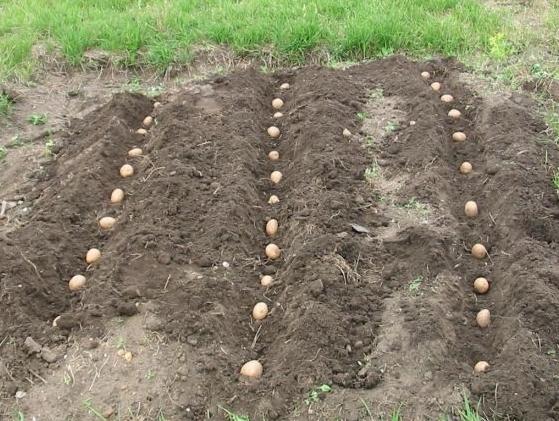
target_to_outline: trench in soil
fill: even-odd
[[[135,303],[148,303],[161,322],[155,328],[170,343],[179,343],[188,357],[174,362],[183,375],[169,379],[169,384],[184,383],[184,391],[170,418],[219,416],[218,404],[255,417],[291,419],[312,417],[302,402],[317,385],[328,383],[335,387],[316,417],[331,415],[330,405],[362,417],[361,399],[367,400],[380,413],[402,402],[405,418],[431,417],[460,404],[463,392],[482,399],[485,411],[518,419],[554,419],[557,415],[557,361],[553,352],[558,344],[557,199],[542,161],[544,153],[555,163],[557,152],[539,141],[544,127],[523,98],[489,99],[479,96],[459,80],[460,67],[450,62],[415,63],[399,57],[341,70],[310,67],[268,76],[249,70],[207,81],[165,99],[163,109],[153,111],[151,100],[138,95],[119,95],[100,110],[75,123],[63,134],[66,146],[33,191],[22,192],[33,205],[30,218],[10,220],[2,248],[2,313],[0,335],[4,339],[2,389],[5,397],[24,386],[30,370],[43,373],[56,367],[26,353],[23,343],[27,335],[61,353],[81,337],[102,337],[110,319],[135,313]],[[237,375],[243,362],[257,358],[265,368],[260,381],[246,381]],[[427,69],[456,100],[444,105],[419,74]],[[69,293],[66,281],[82,271],[88,279],[88,287],[81,293]],[[157,125],[144,137],[133,133],[145,116],[155,111]],[[252,306],[263,300],[272,311],[262,323],[250,319]],[[90,247],[99,247],[103,253],[101,264],[87,268],[82,258]],[[484,307],[492,311],[492,326],[481,331],[475,324],[475,314]],[[471,282],[481,275],[492,281],[488,295],[474,295]],[[470,256],[469,248],[479,241],[487,247],[490,257],[480,261]],[[282,258],[268,261],[263,250],[270,240],[281,246]],[[100,216],[116,216],[118,225],[108,233],[96,227]],[[468,221],[463,210],[466,200],[477,200],[480,216]],[[116,186],[126,191],[124,205],[109,205],[108,197]],[[263,231],[269,217],[279,220],[279,233],[272,241]],[[274,119],[270,101],[278,95],[285,101],[282,118]],[[126,160],[135,166],[136,176],[122,180],[117,171]],[[490,361],[491,370],[476,376],[471,368],[478,360]],[[283,134],[275,142],[265,134],[268,126],[277,125]],[[474,172],[464,176],[457,171],[461,161],[473,162]],[[451,134],[458,129],[468,134],[467,142],[452,143]],[[264,289],[259,282],[261,274],[273,274],[275,284]],[[134,145],[144,148],[144,158],[125,158]],[[276,187],[268,180],[273,169],[285,175]],[[464,116],[456,121],[446,116],[450,108],[460,108]],[[271,149],[280,151],[280,161],[270,162],[266,157]],[[366,226],[370,233],[355,233],[350,224]],[[373,131],[387,115],[392,125]],[[271,193],[281,198],[277,205],[267,204]],[[354,132],[350,139],[341,135],[344,127]],[[278,88],[286,81],[292,85],[286,92]],[[51,321],[61,314],[56,329]]]

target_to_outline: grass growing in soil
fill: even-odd
[[[47,55],[55,51],[71,64],[81,64],[85,50],[99,49],[115,54],[123,65],[150,64],[162,69],[173,63],[186,63],[191,59],[196,46],[228,45],[235,53],[245,56],[264,57],[268,61],[301,62],[317,51],[334,60],[360,60],[389,54],[401,50],[421,55],[436,53],[454,55],[480,50],[489,51],[499,45],[498,35],[502,30],[501,19],[476,0],[433,0],[411,1],[376,0],[315,0],[302,2],[294,0],[246,0],[242,2],[230,0],[182,1],[106,0],[91,2],[61,0],[44,5],[44,0],[7,0],[3,2],[0,24],[0,78],[17,74],[24,75],[34,68],[33,47],[40,44]]]
[[[0,117],[6,117],[8,114],[10,110],[11,106],[11,102],[8,96],[2,93],[0,93]]]
[[[30,114],[32,115],[28,116],[27,121],[33,125],[43,125],[47,123],[48,119],[46,115],[44,114]]]
[[[250,421],[250,419],[248,416],[240,415],[237,414],[221,406],[218,408],[225,412],[226,416],[226,418],[230,421]]]

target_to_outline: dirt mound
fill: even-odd
[[[466,392],[483,399],[484,411],[516,419],[554,419],[559,417],[556,357],[559,297],[557,199],[542,159],[557,163],[555,150],[538,141],[544,128],[520,97],[494,102],[476,95],[459,81],[460,68],[452,63],[419,64],[397,57],[344,70],[311,67],[270,76],[249,70],[201,83],[163,100],[163,107],[154,109],[150,99],[125,93],[76,123],[64,135],[65,146],[34,191],[22,192],[33,205],[29,216],[9,218],[0,237],[2,392],[6,397],[26,388],[26,378],[60,366],[67,348],[84,337],[104,338],[109,321],[141,312],[167,344],[182,347],[187,356],[170,362],[179,374],[165,383],[169,390],[181,390],[167,409],[167,419],[220,417],[220,406],[261,419],[360,418],[366,401],[379,415],[401,405],[406,420],[451,412]],[[261,360],[265,372],[259,381],[248,381],[237,374],[244,361]],[[428,69],[455,101],[444,104],[419,73]],[[24,344],[29,335],[58,358],[36,358]],[[68,291],[67,281],[78,272],[87,276],[87,289],[76,293]],[[475,313],[483,308],[491,309],[492,325],[483,331],[475,325]],[[492,281],[488,295],[474,295],[471,282],[481,275]],[[271,313],[261,322],[250,319],[253,305],[265,301]],[[155,116],[157,124],[144,136],[134,133],[148,113]],[[468,251],[477,241],[486,245],[490,257],[476,261]],[[100,263],[87,267],[83,256],[93,246],[104,253]],[[263,251],[271,240],[282,248],[282,258],[271,262]],[[477,200],[480,216],[469,220],[463,212],[466,200]],[[279,234],[270,240],[263,229],[270,218],[279,220]],[[333,385],[333,392],[322,402],[312,393],[321,384]],[[278,95],[285,101],[282,117],[274,119],[271,100]],[[110,191],[118,187],[126,192],[124,204],[110,205]],[[103,215],[117,218],[111,231],[100,231],[97,222]],[[118,168],[127,161],[134,166],[135,176],[121,179]],[[472,368],[478,360],[490,361],[490,371],[475,376]],[[457,170],[463,160],[473,163],[473,172],[465,176]],[[142,146],[145,155],[131,159],[126,152],[134,146]],[[262,274],[271,274],[275,280],[268,289],[259,285]],[[452,133],[459,130],[468,134],[465,143],[452,142]],[[269,180],[272,170],[282,171],[283,179],[276,186]],[[274,141],[265,132],[273,124],[282,132]],[[446,115],[454,106],[464,113],[457,121]],[[279,151],[280,161],[267,160],[271,149]],[[279,196],[279,204],[267,203],[271,194]],[[342,136],[345,127],[355,134]],[[278,89],[288,81],[290,90]]]

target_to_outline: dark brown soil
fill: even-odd
[[[546,126],[532,115],[531,104],[521,96],[488,102],[459,82],[460,67],[450,62],[416,63],[397,57],[341,70],[311,67],[270,76],[249,70],[214,79],[162,100],[164,107],[154,111],[152,102],[141,95],[120,94],[103,108],[74,123],[63,135],[65,145],[34,191],[21,192],[32,205],[28,217],[12,218],[0,228],[0,292],[1,390],[6,401],[26,385],[26,378],[47,371],[47,363],[28,354],[24,342],[29,335],[41,344],[60,349],[83,337],[103,337],[109,319],[133,314],[136,302],[154,302],[161,322],[156,328],[170,342],[179,341],[192,357],[187,375],[175,380],[188,384],[188,390],[165,415],[170,419],[223,418],[219,405],[258,419],[295,419],[310,390],[324,383],[349,392],[338,403],[345,409],[341,419],[360,419],[357,397],[397,396],[406,420],[452,412],[455,401],[449,394],[434,402],[416,389],[419,383],[437,390],[465,390],[474,402],[481,398],[486,414],[521,420],[559,419],[559,317],[559,206],[546,164],[557,162],[557,152],[540,137]],[[382,89],[383,98],[394,98],[405,120],[369,147],[358,114],[366,109],[372,91]],[[388,204],[364,172],[378,158],[384,180],[404,180]],[[390,212],[420,202],[430,208],[429,224],[400,224]],[[279,220],[279,233],[274,240],[282,249],[282,258],[274,262],[265,258],[265,222],[273,217]],[[456,101],[445,106],[419,74],[429,69]],[[263,362],[264,377],[252,383],[238,377],[241,365],[252,358]],[[252,306],[259,301],[267,302],[272,312],[262,323],[250,319]],[[66,282],[78,272],[88,277],[86,290],[71,294]],[[472,292],[472,280],[483,275],[491,281],[491,291],[482,297]],[[146,115],[153,113],[158,123],[145,138],[134,133]],[[87,269],[83,256],[91,246],[103,251],[102,263]],[[475,314],[482,308],[491,309],[492,325],[483,331],[475,325]],[[480,262],[468,253],[475,242],[485,243],[491,257]],[[284,118],[272,119],[271,99],[279,95],[285,100]],[[109,232],[100,232],[96,221],[103,216],[116,216],[118,225]],[[468,221],[463,209],[466,200],[477,200],[480,216]],[[110,205],[108,198],[116,186],[126,191],[124,205]],[[126,160],[133,164],[137,174],[124,180],[118,170]],[[476,376],[472,368],[478,360],[490,361],[490,371]],[[258,283],[262,273],[273,274],[276,283],[266,290]],[[272,142],[265,131],[273,123],[281,129],[281,139]],[[475,171],[465,176],[456,170],[464,159],[473,163]],[[420,295],[409,294],[411,280],[424,279]],[[463,118],[453,122],[446,114],[452,106],[464,111]],[[268,177],[275,168],[285,175],[277,188]],[[145,157],[127,158],[128,149],[142,145]],[[453,144],[451,134],[463,129],[469,140]],[[276,148],[281,160],[272,164],[266,154]],[[402,361],[418,361],[413,369],[402,370]],[[350,224],[364,225],[370,233],[357,233]],[[269,194],[278,194],[281,203],[268,205]],[[341,136],[344,127],[355,133],[350,139]],[[407,340],[385,342],[392,333]],[[290,82],[291,90],[280,92],[282,82]],[[51,321],[61,314],[57,328]]]

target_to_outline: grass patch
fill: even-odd
[[[408,290],[411,295],[416,296],[420,294],[420,289],[422,284],[424,280],[422,276],[418,276],[410,282],[408,286]]]
[[[427,205],[420,202],[414,197],[411,198],[411,199],[401,205],[401,207],[410,211],[414,211],[421,214],[427,214],[429,211]]]
[[[27,117],[26,121],[32,124],[33,125],[43,125],[47,123],[48,119],[48,117],[44,114],[32,114]]]
[[[4,161],[7,155],[7,149],[5,147],[1,146],[0,147],[0,162]]]
[[[10,99],[6,94],[0,93],[0,117],[5,117],[8,115],[11,108],[11,103]]]
[[[458,410],[458,414],[460,421],[487,421],[486,418],[479,414],[479,409],[480,403],[475,407],[473,407],[468,398],[464,396],[463,404],[462,408]]]
[[[223,407],[218,405],[218,408],[225,412],[226,416],[229,421],[250,421],[250,417],[243,415],[239,415]]]
[[[499,55],[506,44],[502,19],[477,0],[433,0],[411,1],[376,0],[312,0],[308,1],[284,0],[212,0],[200,1],[136,0],[106,0],[91,2],[60,0],[45,5],[43,0],[5,0],[2,5],[2,18],[0,22],[0,78],[27,74],[35,64],[31,53],[33,45],[40,44],[58,52],[71,64],[80,65],[87,50],[97,48],[114,54],[122,65],[150,64],[162,69],[173,63],[189,63],[197,46],[225,45],[241,56],[263,57],[276,61],[300,63],[318,52],[327,61],[355,61],[390,55],[395,52],[404,51],[421,56],[435,54],[453,56],[481,50]]]
[[[555,189],[559,192],[559,168],[557,168],[554,173],[552,177],[552,183]]]
[[[380,168],[378,164],[375,160],[369,167],[365,169],[364,175],[366,180],[370,183],[374,183],[374,180],[379,177],[380,173]]]
[[[14,412],[13,419],[15,421],[25,421],[25,415],[20,411],[18,410]]]
[[[396,122],[389,121],[385,127],[384,130],[386,134],[390,134],[394,132],[399,128],[399,124]]]
[[[331,386],[327,384],[323,384],[322,386],[316,387],[309,392],[308,396],[305,400],[305,404],[307,405],[311,405],[313,403],[318,402],[321,396],[325,394],[330,393],[332,390]]]
[[[106,419],[97,408],[94,407],[92,401],[91,403],[91,399],[88,399],[83,401],[84,408],[85,407],[88,411],[88,413],[101,420],[106,421]]]
[[[545,121],[548,127],[548,133],[552,140],[559,146],[559,106],[550,107],[550,108],[546,110],[545,117]]]
[[[44,154],[46,157],[50,157],[54,156],[54,152],[55,142],[51,134],[50,136],[50,133],[45,142],[45,145]]]

